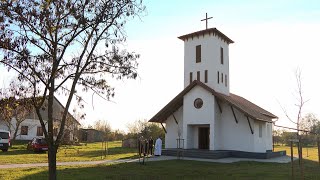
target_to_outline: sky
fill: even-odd
[[[133,19],[126,24],[127,43],[125,47],[140,54],[138,73],[139,77],[135,80],[111,80],[110,84],[115,87],[115,97],[110,101],[106,101],[96,96],[92,99],[92,94],[85,94],[85,107],[86,119],[80,122],[84,125],[88,125],[99,119],[108,121],[113,129],[127,130],[127,126],[138,120],[149,119],[154,115],[179,93],[183,90],[183,42],[176,37],[204,29],[206,23],[199,21],[205,17],[205,13],[213,17],[208,24],[209,28],[215,27],[236,42],[229,45],[230,83],[230,92],[241,96],[251,101],[278,116],[279,118],[276,124],[293,127],[294,125],[287,120],[281,106],[287,109],[289,115],[295,120],[297,113],[296,105],[297,85],[295,78],[295,71],[298,67],[301,71],[303,96],[308,102],[304,105],[303,114],[313,113],[320,117],[320,87],[318,78],[320,74],[319,68],[320,52],[320,2],[315,0],[263,0],[259,1],[253,0],[163,0],[145,0],[146,13],[139,18]],[[10,74],[1,73],[0,82],[3,82],[10,78]],[[64,97],[58,97],[60,101],[65,102]]]

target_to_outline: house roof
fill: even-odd
[[[67,113],[70,118],[71,116],[71,119],[79,125],[81,125],[79,121],[68,111]],[[63,109],[65,108],[63,104],[54,96],[54,98]]]
[[[233,41],[224,34],[217,29],[215,28],[209,28],[211,29],[207,29],[195,32],[188,34],[178,37],[180,39],[184,41],[189,39],[190,38],[198,37],[202,35],[203,36],[207,34],[211,35],[209,34],[213,33],[211,34],[216,35],[229,44],[234,43],[234,41]]]
[[[10,97],[8,98],[4,98],[0,99],[0,105],[2,105],[11,101],[7,101],[11,99],[13,103],[14,102],[31,103],[32,98],[30,97],[25,98],[21,99],[17,99],[14,97]],[[59,105],[63,110],[65,108],[59,100],[54,96],[54,102],[57,102],[57,104],[54,103],[53,105],[54,111],[54,116],[56,117],[60,117],[61,115],[57,108],[60,108],[55,105]],[[69,111],[67,113],[70,118],[76,123],[79,125],[81,125],[80,122],[79,122],[75,119],[73,115],[71,115]],[[30,111],[30,114],[28,114],[27,118],[32,118],[36,115],[34,111]],[[47,113],[43,111],[41,111],[42,114],[45,118],[47,115]],[[42,97],[38,97],[36,98],[40,98]]]
[[[225,95],[217,92],[208,86],[201,82],[197,80],[195,80],[182,91],[163,108],[154,116],[148,121],[151,122],[157,122],[161,123],[165,122],[167,118],[180,108],[183,104],[183,98],[185,94],[186,94],[192,89],[196,86],[200,86],[209,92],[213,95],[219,100],[227,103],[240,111],[249,117],[256,120],[268,122],[272,122],[272,118],[273,119],[278,117],[269,112],[240,96],[230,93],[230,95]]]

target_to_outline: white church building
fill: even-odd
[[[184,42],[184,89],[154,116],[148,122],[154,122],[161,123],[165,131],[165,149],[178,148],[178,141],[181,143],[179,148],[188,149],[227,150],[261,153],[272,152],[272,122],[278,117],[273,114],[240,96],[233,94],[229,91],[230,87],[229,72],[229,44],[235,43],[224,34],[215,28],[211,28],[177,37]]]

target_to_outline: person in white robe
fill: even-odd
[[[161,156],[162,146],[162,141],[160,137],[159,136],[155,143],[155,147],[154,154],[156,156]]]

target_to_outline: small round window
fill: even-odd
[[[200,109],[203,105],[203,100],[200,98],[196,98],[198,99],[195,99],[194,103],[194,107],[198,109]]]

